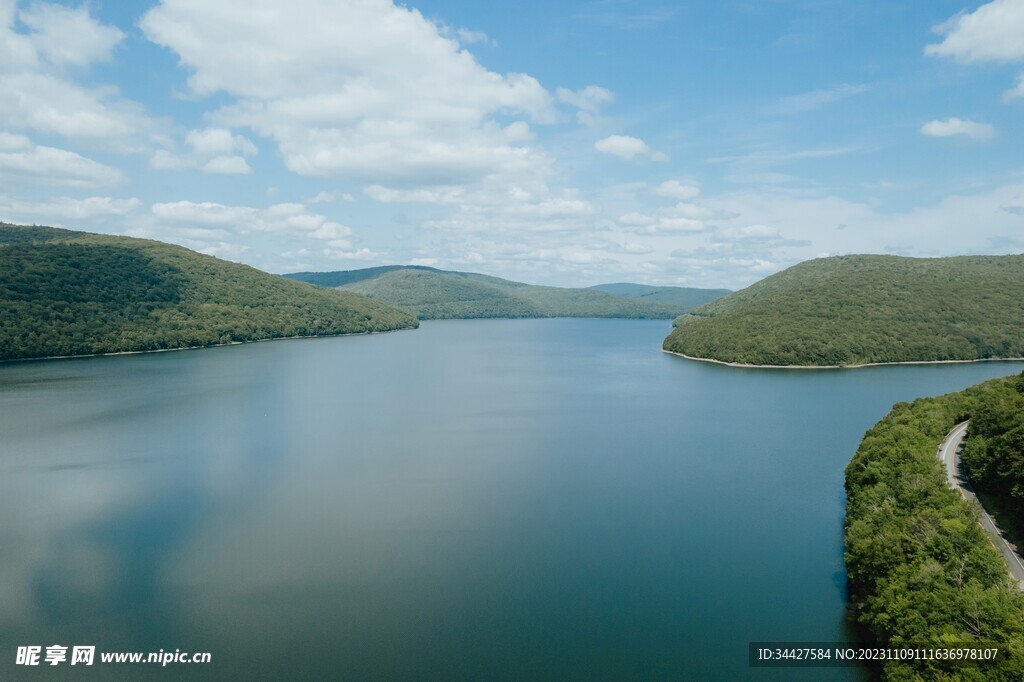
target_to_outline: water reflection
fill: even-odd
[[[726,679],[746,676],[746,641],[843,639],[842,471],[862,433],[897,400],[952,390],[1020,369],[1018,365],[965,365],[816,373],[743,371],[688,362],[657,352],[665,324],[627,321],[547,320],[428,323],[415,332],[370,337],[306,340],[177,353],[0,365],[0,644],[5,678],[17,644],[95,644],[102,650],[186,649],[214,652],[215,666],[188,671],[195,677],[622,677],[665,676]],[[849,679],[863,672],[832,668],[806,677]]]

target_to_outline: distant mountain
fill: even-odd
[[[7,359],[166,349],[281,337],[354,333],[416,327],[417,323],[409,314],[352,293],[326,290],[285,280],[244,265],[231,263],[170,244],[134,238],[100,235],[54,228],[0,224],[0,360]]]
[[[633,298],[644,301],[663,303],[681,307],[684,312],[729,294],[732,290],[724,289],[712,289],[666,286],[654,286],[630,283],[610,283],[597,285],[590,288],[621,296]]]
[[[530,285],[475,273],[447,271],[422,266],[387,266],[360,270],[322,273],[292,273],[285,277],[323,286],[339,288],[364,295],[415,314],[422,319],[509,318],[532,317],[584,317],[670,319],[686,311],[682,306],[656,301],[648,301],[617,295],[596,289],[554,287]]]
[[[916,361],[967,360],[1024,356],[1024,256],[977,256],[925,259],[875,255],[852,255],[806,261],[699,308],[677,320],[677,327],[665,340],[664,349],[694,357],[739,363],[775,365],[848,365]]]

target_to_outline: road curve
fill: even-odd
[[[1020,588],[1024,590],[1024,561],[1013,546],[1005,537],[991,516],[978,499],[963,471],[959,455],[969,422],[965,421],[955,426],[947,435],[939,446],[938,455],[943,462],[947,473],[947,481],[951,487],[960,491],[963,496],[972,506],[976,502],[981,511],[980,521],[993,543],[1003,556],[1009,567],[1010,573]]]

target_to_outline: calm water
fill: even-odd
[[[13,666],[17,644],[92,644],[105,651],[212,651],[211,666],[178,666],[160,678],[494,678],[861,679],[863,669],[773,670],[747,668],[747,641],[851,639],[846,621],[842,553],[843,469],[863,434],[896,401],[945,392],[1020,370],[1021,364],[946,365],[818,372],[741,370],[688,361],[658,352],[667,323],[590,320],[426,322],[418,331],[375,336],[288,341],[184,352],[0,365],[0,679],[30,672]],[[90,672],[135,678],[153,670],[105,665]],[[85,670],[59,667],[69,679],[89,679]]]

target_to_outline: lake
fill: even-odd
[[[0,378],[0,679],[28,672],[13,665],[18,645],[95,645],[98,651],[209,651],[210,665],[169,665],[180,678],[515,679],[865,679],[865,669],[752,669],[747,666],[748,641],[850,641],[842,551],[843,471],[863,435],[897,401],[958,390],[988,378],[1022,371],[1023,363],[904,366],[832,371],[737,370],[660,353],[667,322],[559,319],[425,322],[419,330],[380,335],[279,341],[191,351],[3,364]],[[98,663],[90,670],[60,666],[70,680],[167,672],[155,668]]]

